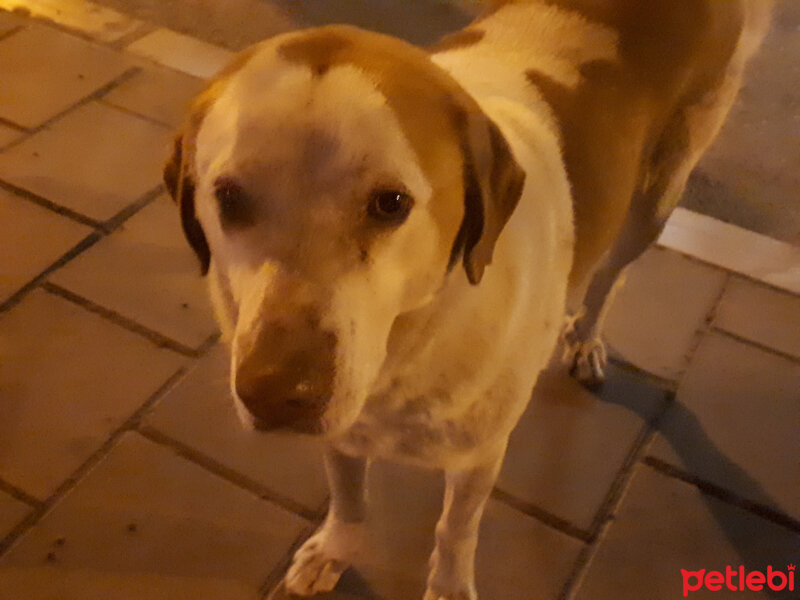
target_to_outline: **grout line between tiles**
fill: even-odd
[[[719,334],[737,341],[757,348],[763,351],[783,358],[795,363],[800,363],[800,357],[795,356],[753,340],[714,325],[712,325],[708,331]]]
[[[65,109],[54,115],[38,125],[32,128],[26,129],[28,135],[22,137],[5,146],[4,150],[11,149],[27,140],[33,135],[47,128],[52,124],[62,118],[69,113],[102,97],[116,87],[127,81],[140,72],[143,68],[134,66],[127,69],[117,77],[77,101]]]
[[[39,508],[43,503],[20,488],[0,478],[0,491],[4,492],[15,499],[28,505],[33,508]]]
[[[694,357],[706,336],[712,328],[716,315],[717,309],[729,286],[732,278],[731,271],[725,271],[726,275],[718,293],[714,299],[709,310],[706,314],[701,325],[694,333],[691,342],[684,355],[686,360],[684,368],[680,374],[681,378],[688,370]]]
[[[615,514],[622,502],[632,479],[635,467],[643,459],[659,428],[659,423],[675,399],[675,391],[666,389],[662,405],[643,426],[633,443],[602,505],[598,510],[591,527],[591,541],[580,553],[558,596],[558,600],[570,600],[577,593],[601,542],[612,525]]]
[[[115,311],[97,304],[90,300],[52,282],[43,282],[41,287],[48,292],[71,302],[95,314],[148,340],[158,347],[169,349],[190,358],[198,358],[198,351],[172,339],[154,330],[150,329]]]
[[[0,34],[0,42],[1,42],[21,31],[27,27],[24,25],[19,25],[12,28]],[[1,12],[6,12],[5,10]]]
[[[128,219],[153,201],[163,189],[163,185],[160,184],[153,189],[149,191],[140,199],[130,204],[104,223],[93,222],[96,230],[88,235],[75,246],[46,268],[4,301],[0,302],[0,313],[7,311],[15,306],[34,289],[40,286],[49,275],[66,264],[99,241],[117,229]],[[23,191],[22,197],[30,199],[29,193]],[[0,187],[7,187],[5,183],[0,180]],[[45,208],[49,208],[46,204],[42,204]]]
[[[605,500],[597,512],[590,528],[592,540],[596,539],[603,525],[612,518],[623,497],[631,478],[633,470],[637,462],[644,457],[646,451],[652,442],[658,430],[659,423],[669,408],[675,402],[675,392],[666,389],[661,406],[655,411],[653,416],[644,424],[632,445],[610,488]]]
[[[60,499],[72,490],[111,450],[122,435],[129,431],[135,430],[142,417],[159,398],[176,384],[186,372],[186,367],[182,366],[162,384],[116,429],[109,436],[98,449],[94,452],[63,481],[48,498],[38,504],[37,508],[13,528],[4,538],[0,538],[0,557],[11,548],[14,542],[40,521]]]
[[[119,228],[129,219],[154,201],[165,189],[163,184],[160,183],[153,188],[149,190],[138,199],[126,206],[99,226],[105,234],[110,234]]]
[[[149,425],[140,425],[137,429],[139,433],[151,441],[172,450],[182,457],[199,466],[205,470],[255,495],[261,499],[271,502],[290,512],[310,521],[315,522],[321,518],[317,512],[286,496],[274,492],[253,479],[230,468],[186,444],[177,440]]]
[[[104,97],[98,99],[98,101],[105,106],[138,118],[156,126],[167,129],[178,129],[174,125],[161,121],[149,116],[142,114],[131,109],[117,104]]]
[[[591,543],[592,537],[590,533],[580,528],[548,511],[533,504],[520,499],[499,488],[496,487],[492,490],[491,497],[526,515],[535,519],[552,529],[585,543]]]
[[[25,298],[31,291],[40,286],[47,276],[59,268],[67,263],[100,240],[102,236],[99,232],[95,231],[88,235],[80,242],[21,288],[0,304],[0,314],[9,310],[15,306]]]
[[[654,456],[646,456],[643,460],[644,464],[663,475],[679,480],[697,487],[701,492],[716,499],[747,511],[796,533],[800,533],[800,521],[789,516],[776,509],[744,498],[722,487],[702,479]]]
[[[62,206],[32,192],[0,179],[0,188],[12,193],[19,197],[34,203],[55,213],[87,226],[98,229],[102,228],[102,223],[66,207]]]
[[[318,526],[318,523],[313,523],[309,526],[304,528],[289,548],[286,554],[270,572],[265,579],[258,591],[259,597],[266,600],[270,600],[271,595],[283,579],[290,566],[295,553],[306,540],[312,536]]]

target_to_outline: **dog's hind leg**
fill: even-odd
[[[365,526],[366,508],[365,491],[366,459],[350,457],[329,446],[325,453],[325,466],[331,493],[330,507],[325,521],[315,534],[306,541],[295,554],[291,565],[284,579],[283,585],[288,592],[297,596],[307,596],[330,591],[334,588],[344,570],[350,566],[362,548],[365,538]]]
[[[474,561],[478,538],[478,529],[485,504],[488,499],[500,469],[503,456],[502,452],[496,459],[481,466],[463,471],[446,473],[446,486],[443,510],[436,527],[436,542],[434,551],[430,559],[430,571],[424,600],[477,600],[474,576]]]
[[[603,383],[606,353],[601,336],[604,318],[613,298],[613,290],[623,281],[621,275],[625,267],[641,255],[659,236],[669,215],[678,203],[691,172],[720,129],[740,87],[742,66],[737,62],[730,65],[727,74],[718,85],[699,93],[682,104],[667,124],[644,165],[639,176],[639,183],[619,235],[602,263],[592,277],[579,312],[568,320],[563,334],[565,362],[569,364],[573,375],[587,387],[596,387]]]

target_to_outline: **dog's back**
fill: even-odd
[[[610,248],[637,196],[653,196],[647,209],[667,216],[677,202],[689,172],[716,135],[740,86],[742,71],[767,29],[771,4],[769,0],[536,0],[493,2],[490,10],[469,28],[442,42],[436,61],[450,70],[472,93],[509,95],[524,102],[535,103],[534,93],[546,102],[560,131],[564,158],[573,191],[577,240],[572,280],[575,285],[585,280],[602,255]]]

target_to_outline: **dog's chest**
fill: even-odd
[[[457,385],[450,388],[436,385],[422,386],[415,382],[406,386],[401,384],[393,386],[387,391],[370,397],[356,422],[337,443],[342,450],[351,454],[414,463],[429,467],[446,467],[458,464],[479,453],[484,446],[491,443],[503,428],[501,424],[508,419],[510,407],[507,402],[497,402],[494,392],[471,402]]]
[[[482,441],[480,433],[459,415],[455,415],[445,408],[446,399],[420,396],[408,399],[398,405],[386,399],[371,399],[356,422],[338,444],[348,453],[366,456],[423,463],[428,466],[448,463],[458,456],[470,453]]]

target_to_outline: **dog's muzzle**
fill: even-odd
[[[309,328],[309,319],[300,319],[303,325],[298,327],[284,321],[261,329],[251,350],[239,358],[235,373],[234,385],[236,394],[253,417],[256,428],[266,430],[286,427],[305,433],[324,433],[323,417],[333,392],[335,369],[334,361],[336,340],[335,334],[320,328]]]

